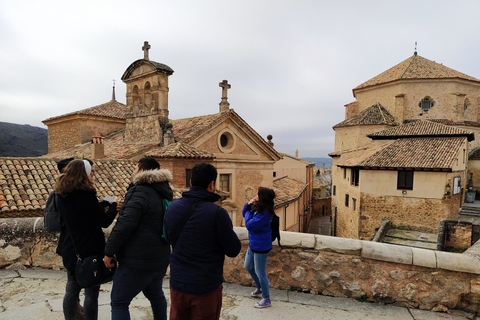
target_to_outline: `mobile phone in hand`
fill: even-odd
[[[108,195],[104,197],[103,200],[104,201],[110,202],[110,203],[114,202],[116,197],[111,195]]]

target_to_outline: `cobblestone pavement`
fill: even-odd
[[[359,301],[346,298],[337,298],[275,289],[271,290],[272,308],[258,309],[253,307],[258,300],[249,296],[253,288],[230,284],[224,284],[224,299],[221,320],[247,320],[314,319],[337,320],[343,319],[354,320],[370,319],[381,320],[393,319],[398,320],[440,320],[447,319],[456,320],[471,319],[480,320],[480,317],[458,310],[452,310],[447,313],[439,313],[389,305],[383,305]],[[25,320],[36,320],[40,319],[57,320],[63,319],[62,302],[66,281],[66,271],[34,268],[23,270],[10,270],[0,269],[0,320],[18,319]],[[132,302],[130,309],[132,319],[153,319],[148,300],[140,293]],[[110,319],[110,297],[111,283],[102,285],[99,300],[99,319]],[[164,284],[167,301],[169,301],[168,279]]]

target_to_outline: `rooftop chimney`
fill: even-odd
[[[92,139],[91,152],[92,158],[96,160],[104,158],[104,140],[102,137],[98,136],[93,136]]]
[[[298,150],[298,148],[297,150],[296,148],[295,156],[297,159],[299,155]]]

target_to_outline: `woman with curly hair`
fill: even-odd
[[[92,180],[93,174],[92,166],[88,160],[73,160],[66,167],[64,172],[58,179],[54,189],[58,197],[58,203],[62,221],[62,228],[57,249],[57,253],[62,257],[63,263],[67,271],[67,278],[66,291],[63,302],[64,317],[68,320],[76,319],[78,301],[81,288],[75,279],[75,271],[77,259],[76,253],[82,258],[97,255],[102,259],[104,254],[105,238],[102,228],[108,227],[114,219],[117,213],[116,202],[111,203],[107,212],[98,201],[94,184]],[[83,311],[86,320],[98,319],[98,299],[100,286],[85,288],[85,297]]]

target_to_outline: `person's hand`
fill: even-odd
[[[107,268],[112,268],[116,265],[112,262],[113,258],[112,257],[104,256],[104,260],[103,258],[104,263]]]
[[[123,199],[118,198],[117,197],[115,202],[117,202],[117,211],[120,211],[123,205],[124,201]]]
[[[250,204],[250,205],[259,200],[258,195],[259,194],[255,194],[253,198],[249,200],[248,204]]]

